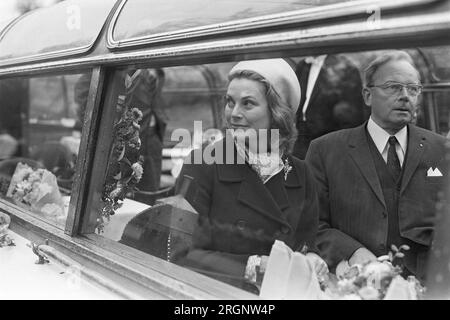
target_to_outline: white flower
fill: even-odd
[[[132,165],[133,174],[136,178],[139,181],[142,177],[143,173],[143,169],[140,163],[137,162]]]
[[[119,196],[122,191],[122,187],[117,187],[112,191],[110,192],[109,197],[112,199],[114,199]]]
[[[340,279],[337,284],[340,290],[344,292],[351,292],[354,290],[355,286],[352,279]]]
[[[391,271],[391,267],[386,263],[375,261],[370,263],[363,268],[363,273],[362,271],[363,276],[367,277],[371,275],[380,275],[385,273],[389,273]]]
[[[358,292],[358,294],[365,300],[375,300],[379,299],[379,294],[378,290],[370,286],[368,286],[361,288]]]
[[[390,259],[389,255],[381,255],[383,256],[380,256],[376,259],[380,262],[389,261]]]
[[[47,183],[41,183],[38,185],[39,193],[39,197],[41,198],[48,194],[52,192],[52,186]]]
[[[143,117],[143,114],[141,110],[137,108],[132,108],[131,110],[134,120],[137,122],[141,121]]]
[[[29,192],[32,188],[32,186],[30,182],[26,181],[20,181],[16,186],[16,191],[20,193],[25,193]]]
[[[359,295],[355,294],[347,294],[342,297],[342,300],[362,300],[362,299]]]
[[[375,261],[376,262],[372,262],[365,266],[363,270],[363,276],[367,278],[367,283],[377,289],[380,289],[382,280],[392,272],[392,267],[389,263],[385,262],[381,262]]]
[[[283,164],[284,176],[285,180],[287,180],[287,176],[290,171],[292,170],[292,166],[289,163],[288,159],[286,158]]]

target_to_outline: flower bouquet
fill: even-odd
[[[394,265],[393,261],[400,261],[404,256],[403,250],[409,250],[408,246],[404,245],[399,248],[392,246],[392,251],[389,255],[381,256],[375,261],[369,262],[362,265],[355,265],[349,266],[347,262],[339,264],[336,273],[318,277],[311,261],[302,252],[293,252],[284,242],[276,240],[272,247],[268,260],[264,277],[261,286],[260,297],[264,299],[282,299],[345,300],[414,300],[423,298],[424,289],[416,278],[410,275],[406,280],[401,275],[403,268],[399,265]]]
[[[140,109],[124,105],[122,101],[125,97],[119,96],[118,102],[116,107],[117,113],[120,117],[114,127],[114,136],[113,145],[107,170],[107,174],[101,198],[102,202],[97,221],[96,231],[100,234],[104,231],[105,224],[110,220],[110,216],[115,214],[116,210],[120,208],[125,197],[132,195],[137,188],[136,187],[143,175],[143,166],[144,158],[140,155],[141,141],[139,135],[140,126],[139,123],[142,119],[143,115]]]
[[[352,265],[351,267],[347,264],[341,263],[336,270],[336,275],[331,275],[326,282],[322,283],[322,288],[327,296],[331,299],[348,300],[413,300],[422,299],[425,289],[414,276],[409,276],[406,280],[401,276],[402,270],[401,265],[394,265],[393,261],[404,257],[402,250],[409,250],[408,246],[404,245],[398,248],[393,244],[392,251],[387,255],[378,257],[377,261],[368,262],[362,265]]]
[[[58,187],[57,180],[54,174],[45,169],[32,169],[29,165],[19,162],[13,175],[7,192],[6,196],[10,198],[18,205],[34,211],[38,212],[48,219],[59,223],[65,221],[64,203]]]

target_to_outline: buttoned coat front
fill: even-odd
[[[185,175],[194,178],[191,187],[195,192],[188,192],[186,198],[199,213],[199,220],[193,236],[193,245],[184,262],[188,266],[226,281],[234,279],[238,281],[243,279],[246,264],[250,255],[269,255],[275,239],[282,240],[294,250],[299,250],[305,245],[314,251],[318,220],[317,196],[313,178],[303,161],[289,156],[288,163],[292,167],[288,173],[281,171],[264,184],[252,168],[241,160],[234,164],[226,164],[225,139],[215,144],[215,155],[219,147],[224,156],[222,163],[184,164],[178,183],[178,191],[180,187],[180,182]],[[196,149],[189,159],[194,159],[196,151],[198,159],[202,159],[202,154],[206,149]],[[235,159],[239,157],[234,147],[233,151]]]

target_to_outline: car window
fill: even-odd
[[[76,165],[81,137],[82,110],[87,100],[88,90],[79,90],[77,84],[83,80],[89,87],[90,79],[90,71],[82,74],[59,75],[42,77],[18,78],[0,80],[0,170],[1,188],[0,193],[1,201],[7,201],[33,215],[59,227],[64,228],[69,206]]]

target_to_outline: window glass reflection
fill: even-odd
[[[321,254],[304,237],[314,228],[295,229],[300,225],[307,226],[307,221],[298,222],[299,216],[306,217],[308,212],[291,216],[276,206],[285,200],[279,191],[284,189],[271,184],[270,179],[268,184],[249,184],[239,187],[249,177],[245,171],[234,174],[227,169],[204,172],[204,167],[186,166],[187,160],[195,156],[195,151],[186,157],[193,150],[204,150],[210,146],[226,142],[227,136],[225,130],[229,113],[226,104],[237,104],[236,96],[229,89],[228,73],[236,63],[217,63],[205,65],[170,67],[159,69],[129,69],[116,71],[113,86],[116,116],[106,178],[102,188],[102,199],[97,199],[103,206],[102,236],[166,260],[257,294],[261,288],[248,281],[246,271],[252,255],[269,255],[274,240],[283,240],[293,250]],[[333,131],[357,127],[368,119],[371,110],[364,103],[362,92],[365,85],[362,72],[369,62],[388,51],[383,50],[307,57],[283,57],[293,70],[302,90],[295,120],[297,132],[292,146],[295,157],[304,158],[311,141]],[[411,123],[445,136],[449,129],[448,107],[450,87],[430,76],[437,67],[422,53],[427,50],[407,49],[417,66],[423,88]],[[297,210],[314,207],[309,196],[302,198],[304,193],[294,191],[299,182],[288,180],[290,186],[286,188],[289,202],[283,204],[288,207],[300,200]],[[280,181],[298,168],[286,169],[284,165],[275,175],[281,172]],[[249,200],[248,195],[267,195],[256,201]],[[442,184],[429,184],[429,190],[438,191]],[[286,226],[278,220],[284,213],[288,216]],[[240,190],[237,195],[231,191],[232,187]],[[263,217],[274,220],[269,224]],[[243,159],[251,158],[244,153]]]
[[[80,109],[84,108],[87,97],[87,90],[81,93],[76,89],[80,79],[85,78],[88,86],[90,81],[90,73],[85,74],[67,75],[30,78],[19,78],[0,80],[0,159],[1,199],[12,203],[32,213],[37,217],[63,228],[66,221],[81,136],[81,126]]]

